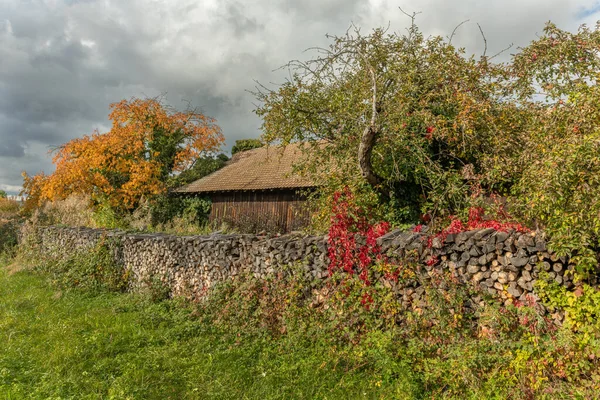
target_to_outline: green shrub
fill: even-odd
[[[125,291],[128,286],[129,276],[127,271],[115,263],[112,244],[110,240],[106,239],[93,248],[81,250],[66,256],[61,255],[42,257],[37,254],[32,262],[34,269],[47,275],[52,283],[64,289],[75,288],[93,292],[102,291]]]
[[[18,242],[18,229],[19,227],[16,221],[2,222],[0,220],[0,254],[10,252],[12,252],[16,246]]]
[[[8,199],[5,197],[0,196],[0,255],[7,253],[12,253],[18,242],[18,232],[20,220],[19,216],[20,206],[18,202],[13,200]]]
[[[543,299],[550,312],[557,313],[564,313],[564,328],[580,333],[578,336],[581,343],[588,343],[592,341],[600,343],[600,292],[597,288],[593,287],[588,284],[580,282],[578,287],[572,291],[558,284],[551,279],[545,279],[543,275],[536,283],[536,290]]]
[[[124,219],[110,204],[107,200],[103,200],[93,209],[93,213],[91,218],[93,222],[93,226],[102,228],[113,229],[126,228],[127,225]]]

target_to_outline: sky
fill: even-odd
[[[223,151],[228,151],[237,139],[259,137],[261,121],[253,112],[257,101],[251,93],[257,82],[268,85],[284,82],[286,71],[278,68],[291,60],[311,58],[309,47],[328,46],[327,34],[343,35],[351,23],[361,27],[363,34],[376,27],[389,26],[390,31],[403,32],[411,21],[398,8],[410,13],[419,12],[416,22],[425,34],[448,36],[462,21],[469,20],[457,30],[453,43],[465,47],[468,54],[481,54],[485,45],[477,26],[481,25],[487,40],[488,56],[513,44],[506,57],[541,34],[545,22],[550,20],[563,29],[574,31],[583,23],[593,26],[600,17],[600,1],[593,0],[297,0],[211,1],[205,0],[0,0],[0,189],[15,195],[21,188],[23,171],[33,174],[53,171],[50,150],[71,139],[92,133],[96,129],[104,133],[111,128],[107,117],[110,103],[134,97],[152,97],[166,93],[166,103],[182,111],[189,104],[216,119],[227,139]]]

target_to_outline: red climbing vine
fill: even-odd
[[[328,243],[328,255],[330,260],[329,269],[330,276],[337,271],[342,271],[350,275],[358,274],[359,279],[367,286],[371,284],[369,277],[369,268],[374,261],[381,258],[380,249],[377,243],[377,239],[389,231],[390,225],[386,222],[380,222],[373,224],[367,219],[368,211],[353,202],[354,196],[347,186],[343,191],[335,193],[332,206],[332,212]]]
[[[455,216],[451,216],[449,225],[437,233],[427,236],[427,247],[432,248],[434,239],[438,239],[443,243],[446,239],[448,235],[464,232],[477,229],[485,229],[490,228],[499,231],[504,231],[513,230],[519,232],[528,232],[531,230],[521,224],[509,221],[509,216],[502,208],[498,211],[497,219],[484,218],[485,210],[481,207],[473,207],[469,209],[467,222],[463,222]],[[426,264],[430,266],[437,264],[438,260],[434,255],[426,260]],[[419,234],[423,229],[423,225],[418,225],[412,230]],[[498,220],[506,220],[503,222]]]

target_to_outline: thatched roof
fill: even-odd
[[[245,191],[305,188],[317,186],[312,180],[292,173],[293,165],[301,161],[304,156],[298,144],[291,144],[283,148],[274,146],[254,149],[235,154],[227,165],[211,174],[176,190],[180,193],[197,193],[231,191]]]

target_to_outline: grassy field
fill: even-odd
[[[108,293],[92,295],[76,291],[60,292],[48,285],[43,277],[27,272],[9,273],[6,268],[0,268],[0,399],[128,399],[285,399],[320,398],[324,399],[397,397],[414,398],[416,394],[410,380],[398,377],[393,385],[378,385],[376,371],[359,365],[348,371],[348,366],[332,365],[340,359],[329,348],[321,347],[308,338],[302,342],[259,338],[236,340],[235,336],[224,334],[192,317],[189,310],[175,302],[151,302],[142,296]]]
[[[429,306],[414,312],[398,310],[398,300],[383,286],[368,287],[374,295],[368,307],[362,303],[364,286],[358,278],[331,288],[327,300],[316,306],[307,294],[315,287],[300,274],[263,280],[245,276],[215,288],[205,300],[195,305],[180,299],[166,299],[160,284],[140,294],[122,293],[125,276],[119,268],[111,268],[106,258],[110,255],[105,247],[59,259],[44,257],[24,243],[14,248],[14,235],[0,235],[0,245],[4,237],[7,251],[0,254],[0,399],[515,399],[595,399],[600,389],[600,331],[598,321],[600,296],[596,290],[584,291],[572,299],[572,318],[579,325],[558,327],[548,315],[541,315],[526,305],[503,307],[491,299],[473,311],[470,286],[445,280],[446,291],[427,286]]]

